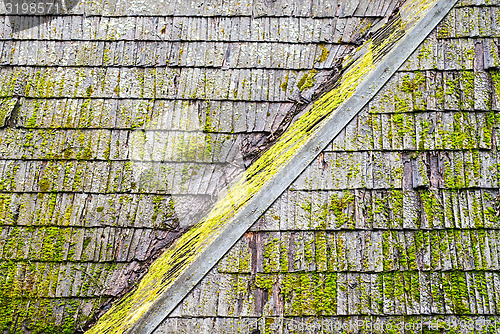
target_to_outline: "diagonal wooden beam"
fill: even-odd
[[[383,86],[452,8],[457,0],[408,0],[401,7],[398,13],[352,56],[344,62],[344,70],[341,78],[331,90],[309,105],[305,112],[280,138],[274,145],[257,160],[216,204],[209,214],[180,238],[155,261],[137,287],[109,310],[87,333],[151,333],[175,308],[280,195],[285,191],[302,172],[357,114]]]

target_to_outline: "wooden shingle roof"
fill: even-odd
[[[496,175],[490,155],[496,151],[492,144],[493,123],[471,120],[464,112],[494,116],[495,65],[491,66],[496,51],[482,52],[483,43],[468,43],[450,33],[450,27],[457,26],[454,14],[474,10],[474,5],[459,3],[438,28],[432,31],[455,2],[438,2],[422,20],[412,18],[408,8],[426,5],[408,2],[399,11],[403,21],[416,23],[415,31],[403,24],[415,46],[409,49],[403,37],[386,38],[396,45],[393,50],[375,36],[347,68],[332,92],[320,97],[259,160],[246,171],[245,183],[237,183],[227,208],[221,204],[199,225],[185,235],[152,267],[145,281],[96,325],[98,331],[115,325],[132,332],[177,332],[198,330],[224,332],[259,330],[285,332],[301,328],[329,330],[338,323],[349,325],[361,319],[367,331],[374,321],[385,326],[407,324],[431,329],[465,321],[469,315],[484,326],[485,314],[496,314],[491,307],[486,312],[464,306],[466,297],[488,292],[488,306],[494,303],[494,263],[481,267],[491,256],[490,248],[473,258],[474,268],[439,262],[457,252],[458,246],[449,246],[450,237],[473,230],[476,235],[470,246],[474,249],[485,243],[477,237],[495,226],[497,184],[477,184],[489,171]],[[247,223],[252,223],[262,215],[262,219],[230,251],[215,268],[210,268],[225,251],[228,240],[245,231]],[[464,152],[477,156],[467,180],[456,178],[455,171],[462,174]],[[361,106],[353,111],[349,94],[343,95],[343,83],[348,82],[356,87],[364,76],[369,78],[351,98]],[[378,47],[385,52],[397,50],[408,52],[398,64],[394,53],[379,61],[376,52],[369,54]],[[479,140],[477,133],[483,133],[491,154],[474,145],[467,133]],[[464,209],[452,207],[457,193],[472,196]],[[451,119],[430,124],[428,113],[444,115],[455,112]],[[476,12],[488,16],[496,6],[481,4]],[[320,114],[318,108],[325,105],[341,106],[333,113]],[[252,181],[256,176],[272,184],[260,192],[259,184]],[[428,146],[430,135],[441,136],[440,146]],[[269,165],[274,167],[278,180],[265,178]],[[350,82],[353,71],[361,68],[367,71]],[[317,125],[320,129],[310,137],[300,131],[302,125],[306,133]],[[185,286],[194,288],[179,305]],[[389,25],[383,30],[400,37],[400,32]],[[297,143],[303,145],[296,155],[287,155]],[[344,105],[334,103],[337,96],[348,97]],[[322,129],[335,140],[325,144]],[[453,78],[436,82],[436,73]],[[343,125],[337,116],[353,115]],[[389,58],[395,74],[383,66]],[[286,165],[283,169],[273,165],[275,160]],[[441,51],[455,41],[455,49]],[[481,280],[489,280],[485,287],[476,285]],[[240,200],[248,200],[244,207],[237,206]],[[463,250],[457,257],[466,257],[469,252]],[[195,277],[200,277],[206,275],[197,286]],[[385,79],[374,76],[380,73],[388,75]],[[238,189],[249,192],[239,197]],[[474,226],[468,224],[476,214]],[[492,45],[487,38],[483,45]]]
[[[298,103],[309,100],[322,82],[329,78],[340,61],[355,50],[373,26],[389,17],[400,2],[346,1],[320,2],[286,1],[215,2],[177,1],[105,1],[65,2],[69,11],[50,16],[0,14],[0,127],[0,264],[1,268],[0,329],[12,332],[80,332],[89,320],[109,308],[109,302],[123,295],[143,276],[152,261],[174,240],[184,233],[214,201],[216,195],[260,154],[259,144],[286,127]]]
[[[459,2],[375,96],[271,206],[253,226],[161,324],[154,333],[186,332],[320,332],[381,333],[406,331],[416,333],[436,331],[466,333],[477,331],[495,333],[499,327],[499,278],[498,229],[499,203],[497,122],[499,106],[497,47],[498,3]]]

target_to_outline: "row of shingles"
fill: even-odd
[[[379,272],[405,271],[498,271],[500,267],[498,256],[500,249],[499,243],[500,233],[497,229],[474,229],[387,230],[343,231],[317,231],[255,232],[240,241],[218,265],[218,272],[235,274],[278,273],[292,273],[296,272],[325,273],[350,272],[367,273]]]
[[[7,17],[1,17],[4,22],[1,35],[8,39],[49,40],[97,40],[108,41],[115,40],[184,41],[216,41],[235,42],[250,41],[292,43],[352,43],[377,19],[373,17],[356,18],[358,17],[340,18],[334,17],[326,19],[287,17],[280,18],[222,17],[218,18],[174,17],[145,17],[141,16],[133,17],[60,16],[52,20],[43,21],[29,29],[14,33],[10,29]],[[488,36],[496,36],[496,13],[494,8],[486,7],[476,10],[488,10],[489,19],[480,24],[487,25]],[[475,37],[474,33],[467,30],[459,30],[456,37]],[[25,20],[38,20],[36,16],[25,16]],[[474,14],[475,19],[480,16],[485,14]],[[376,17],[384,17],[383,13]],[[452,14],[448,20],[454,19]],[[200,29],[192,29],[193,25]],[[486,29],[480,31],[486,34]],[[442,33],[437,35],[443,37]]]
[[[342,17],[356,16],[361,17],[377,17],[389,14],[398,3],[397,1],[381,1],[361,0],[355,1],[337,0],[333,1],[317,0],[313,0],[310,4],[306,2],[300,8],[295,4],[291,5],[287,0],[280,0],[279,3],[270,3],[263,0],[254,1],[253,15],[257,16],[278,15],[302,16],[323,17],[337,16]]]
[[[274,317],[237,317],[175,318],[167,318],[155,332],[156,334],[189,333],[195,332],[204,334],[215,333],[250,332],[257,329],[263,332],[270,332],[278,334],[286,334],[312,332],[317,333],[334,333],[345,331],[382,334],[388,331],[405,331],[405,333],[418,333],[424,330],[443,330],[447,333],[455,331],[465,334],[472,334],[478,331],[485,331],[499,327],[500,318],[489,316],[463,317],[448,315],[443,315],[438,318],[430,316],[411,316],[407,317],[397,316],[355,316],[323,317],[296,317],[292,318]]]
[[[348,152],[324,153],[321,158],[328,167],[323,167],[319,161],[308,167],[293,185],[293,189],[316,190],[336,190],[365,188],[372,189],[401,189],[406,181],[412,188],[429,187],[451,189],[473,189],[478,187],[489,189],[494,189],[498,187],[498,155],[496,150],[480,151],[464,149],[463,151],[431,152],[412,155],[406,155],[401,152],[376,151],[372,152]],[[413,164],[406,175],[404,172],[405,163]],[[437,179],[429,180],[428,174]]]
[[[213,158],[202,156],[203,152],[180,154],[173,157],[171,161],[163,161],[161,158],[172,157],[171,153],[158,152],[154,150],[148,151],[142,157],[137,152],[126,160],[118,159],[115,155],[111,160],[106,156],[99,160],[94,160],[92,156],[83,156],[76,159],[67,156],[61,155],[56,158],[51,157],[19,156],[20,160],[3,159],[0,163],[0,192],[53,192],[122,193],[190,194],[190,191],[196,191],[196,194],[212,194],[215,187],[220,185],[222,169],[228,166],[226,162],[238,161],[238,151],[234,144],[229,151],[228,147],[223,147],[215,153]],[[188,150],[201,150],[202,146],[193,144]],[[185,178],[191,176],[199,178],[191,182]],[[204,181],[214,183],[212,186],[202,183],[202,177]],[[167,139],[168,137],[159,136],[159,138]],[[199,141],[204,142],[202,137]],[[88,158],[93,160],[83,160]]]
[[[498,288],[500,277],[497,272],[484,271],[418,272],[395,272],[378,273],[356,273],[352,272],[326,273],[313,273],[259,274],[257,276],[211,272],[171,315],[171,317],[240,317],[283,316],[287,317],[308,316],[367,315],[409,315],[456,314],[495,315],[500,305],[500,292]]]
[[[495,102],[492,106],[492,84],[495,82],[491,75],[478,77],[477,72],[470,70],[464,69],[462,70],[449,70],[445,71],[429,70],[413,72],[398,72],[394,76],[381,91],[381,94],[372,100],[369,105],[371,113],[397,113],[431,111],[454,111],[458,110],[469,111],[488,111],[491,107],[498,108]]]
[[[292,105],[288,103],[229,101],[183,101],[155,99],[105,99],[101,98],[89,99],[76,98],[50,99],[33,98],[24,100],[19,108],[19,116],[16,120],[16,126],[21,128],[42,129],[73,129],[92,130],[103,129],[97,135],[107,137],[110,130],[113,138],[130,136],[122,130],[143,129],[150,131],[173,131],[178,132],[202,130],[207,133],[270,132],[271,128],[275,126],[284,110],[288,110]],[[2,136],[11,137],[15,132],[5,131]],[[1,103],[9,104],[14,99],[6,98]],[[67,136],[72,136],[70,131]]]
[[[497,0],[461,0],[457,3],[456,7],[473,6],[477,6],[481,7],[488,6],[498,6],[498,4]]]
[[[468,36],[455,38],[439,38],[438,32],[434,31],[419,47],[410,57],[406,63],[400,69],[404,71],[413,71],[436,70],[442,71],[449,70],[455,70],[460,71],[473,69],[477,72],[496,66],[498,66],[494,54],[496,46],[496,35],[490,35],[483,38],[477,38]]]
[[[491,76],[487,76],[487,81],[478,82],[471,72],[435,72],[421,72],[415,75],[402,73],[390,82],[359,116],[349,123],[332,144],[328,146],[327,151],[378,150],[423,150],[490,149],[494,144],[493,138],[497,121],[490,110],[497,110],[499,100],[492,86]],[[404,89],[414,86],[418,87],[405,93]],[[450,89],[455,89],[454,93],[447,94]]]
[[[55,67],[3,67],[0,73],[2,77],[0,96],[5,97],[12,96],[14,87],[17,79],[24,75],[27,85],[25,95],[30,98],[108,98],[145,99],[208,100],[254,101],[259,102],[285,102],[291,98],[296,98],[300,93],[298,85],[305,76],[310,75],[309,71],[250,69],[241,69],[227,70],[211,68],[147,68]]]
[[[372,1],[368,0],[354,1],[341,0],[337,1],[327,1],[321,0],[305,1],[293,0],[292,2],[283,0],[269,2],[261,0],[239,2],[233,1],[213,1],[208,3],[200,1],[146,1],[140,2],[110,1],[102,4],[89,1],[82,1],[71,8],[70,13],[90,15],[119,16],[137,15],[146,16],[153,16],[160,15],[193,17],[202,16],[214,17],[219,16],[253,16],[258,17],[262,16],[309,17],[333,17],[340,16],[379,17],[390,13],[397,5],[399,1]]]
[[[253,230],[273,231],[334,230],[369,230],[374,229],[419,230],[459,228],[496,228],[498,223],[498,207],[497,202],[498,190],[473,189],[469,190],[423,190],[418,191],[410,190],[354,190],[332,191],[291,191],[283,194],[270,208],[263,218],[257,222]]]
[[[13,211],[1,215],[5,221],[1,222],[6,225],[31,226],[57,226],[94,227],[105,226],[127,228],[131,227],[140,228],[167,228],[169,224],[175,225],[173,221],[175,216],[171,206],[171,197],[163,195],[103,194],[77,194],[59,193],[43,194],[39,193],[33,194],[25,193],[21,194],[5,194],[3,206]],[[205,200],[199,196],[187,197],[178,201],[190,200],[194,205]]]
[[[464,149],[463,151],[443,152],[434,151],[411,155],[400,152],[382,151],[354,152],[331,152],[323,153],[319,159],[309,166],[293,185],[291,189],[296,190],[337,190],[366,188],[371,189],[400,189],[406,184],[413,188],[430,187],[448,189],[473,189],[478,187],[489,189],[494,189],[498,187],[498,155],[496,150],[480,151]],[[412,167],[407,166],[403,164],[412,164]]]
[[[62,328],[68,331],[82,330],[79,324],[84,324],[105,298],[53,298],[47,299],[17,298],[13,298],[3,301],[4,308],[0,310],[0,314],[2,318],[1,328],[10,333],[19,332],[46,332],[48,327],[53,330],[55,328]]]
[[[281,102],[298,93],[297,83],[308,72],[297,71],[254,69],[239,69],[227,70],[211,68],[122,68],[68,67],[64,68],[46,67],[26,67],[4,67],[2,71],[3,77],[1,95],[5,97],[13,95],[17,80],[23,80],[26,84],[24,95],[30,98],[82,98],[187,99],[234,100],[272,102]],[[450,71],[425,71],[414,73],[403,72],[396,75],[382,91],[381,96],[373,100],[378,113],[393,112],[404,112],[432,110],[487,110],[492,82],[491,74],[479,79],[472,70]],[[494,95],[493,107],[498,109],[498,99]],[[64,80],[68,78],[73,79],[72,85]],[[440,98],[440,92],[449,94]],[[495,77],[493,83],[498,84]]]
[[[215,18],[203,17],[138,17],[60,16],[55,18],[21,31],[13,32],[8,22],[8,17],[0,17],[1,28],[0,33],[0,39],[15,40],[98,41],[125,41],[190,42],[229,42],[290,43],[296,44],[313,43],[337,43],[348,44],[352,43],[378,19],[376,18],[325,18],[269,17],[262,18],[242,17],[219,17]],[[30,16],[20,17],[31,25],[37,22],[38,17]]]
[[[201,318],[194,319],[190,318],[182,319],[170,317],[164,320],[161,324],[154,332],[156,334],[189,333],[218,333],[251,332],[259,327],[259,319],[249,318],[228,318],[218,317],[210,318],[210,317],[199,319]]]
[[[5,290],[2,297],[7,298],[22,298],[26,299],[49,298],[85,298],[106,297],[118,292],[117,285],[124,285],[118,279],[120,272],[129,270],[125,264],[93,263],[82,263],[70,262],[61,264],[57,263],[43,262],[1,262],[0,265],[4,271],[5,275],[0,282],[0,289]],[[12,286],[12,282],[19,282]]]
[[[339,135],[339,140],[328,147],[326,151],[354,151],[370,149],[378,151],[418,151],[441,150],[474,150],[489,149],[495,146],[497,141],[493,138],[498,134],[493,130],[492,114],[488,112],[478,113],[454,112],[432,112],[381,114],[363,115],[357,119],[357,122],[350,123]]]
[[[154,243],[150,240],[161,237],[166,232],[145,228],[109,227],[99,226],[94,228],[65,226],[61,227],[49,226],[22,225],[13,226],[2,226],[1,231],[1,247],[0,252],[4,260],[18,262],[63,262],[68,263],[105,262],[109,263],[114,262],[119,263],[146,260],[154,250]],[[22,237],[29,238],[30,241],[18,241]]]
[[[2,160],[0,174],[0,192],[69,192],[106,193],[165,194],[191,194],[190,191],[198,191],[193,194],[212,194],[215,187],[219,186],[224,177],[222,169],[228,164],[195,162],[165,162],[117,161],[55,160],[47,161]],[[198,178],[190,183],[189,176],[195,176]],[[203,179],[211,175],[210,179]]]
[[[240,69],[284,69],[295,70],[331,68],[333,63],[339,58],[343,57],[353,46],[334,44],[301,44],[238,42],[231,43],[217,42],[142,42],[127,41],[123,42],[75,41],[3,41],[0,46],[1,56],[0,63],[15,66],[47,66],[70,67],[76,66],[93,67],[166,67],[182,68],[186,67],[203,68]]]
[[[437,29],[438,38],[485,37],[489,38],[498,36],[500,32],[500,4],[497,3],[486,6],[479,6],[475,5],[462,7],[458,6],[451,10],[444,20],[439,25]]]
[[[148,130],[145,136],[140,136],[140,130],[133,131],[123,130],[92,129],[88,130],[59,129],[49,134],[45,133],[50,130],[37,128],[13,131],[11,129],[0,131],[0,157],[5,160],[79,160],[102,161],[122,161],[127,160],[145,162],[179,162],[222,163],[233,160],[235,155],[235,135],[218,133],[206,134],[201,132],[159,131]],[[131,149],[127,147],[127,139]]]
[[[12,162],[5,167],[2,174],[2,193],[12,193],[9,203],[15,203],[22,206],[26,210],[32,211],[30,202],[35,200],[46,209],[54,208],[61,203],[65,205],[65,210],[75,204],[79,206],[88,203],[105,213],[93,215],[106,217],[110,226],[117,216],[114,202],[123,201],[133,204],[133,209],[140,205],[147,212],[164,208],[160,204],[167,200],[169,195],[184,195],[175,200],[189,200],[197,204],[207,199],[203,196],[213,194],[216,188],[224,183],[224,175],[221,170],[223,166],[200,166],[196,164],[177,165],[169,170],[166,166],[146,164],[138,166],[136,170],[132,171],[129,164],[117,163],[109,164],[104,162],[98,163],[83,162],[78,164],[69,161],[56,163],[50,162],[45,168],[42,163],[34,162],[28,163]],[[36,199],[36,193],[50,193],[64,193],[48,202],[46,198]],[[144,177],[142,167],[149,173],[161,173],[161,175],[148,179],[139,179]],[[190,167],[193,180],[184,180],[186,167]],[[87,193],[74,204],[73,193]],[[136,217],[141,226],[147,218],[147,213],[143,218],[141,214]],[[101,193],[108,197],[109,202],[97,195]],[[66,222],[69,220],[60,218],[60,222]],[[13,175],[9,175],[12,167]],[[22,198],[22,192],[27,194]]]

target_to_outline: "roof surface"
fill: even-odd
[[[272,205],[260,219],[157,329],[156,333],[185,332],[227,333],[260,331],[266,333],[339,332],[400,333],[402,325],[410,333],[437,331],[466,333],[498,331],[499,289],[499,227],[498,120],[500,84],[498,72],[499,3],[459,2],[455,7],[382,89]]]
[[[459,40],[460,49],[440,53],[442,40],[453,40],[455,36],[450,34],[450,27],[456,27],[454,15],[474,9],[459,4],[410,59],[371,103],[366,124],[356,119],[354,129],[363,127],[369,146],[330,148],[317,156],[317,161],[306,172],[310,177],[298,178],[302,197],[285,205],[288,212],[279,209],[271,213],[274,222],[286,216],[296,220],[296,226],[272,225],[269,235],[246,236],[247,247],[239,245],[232,257],[226,260],[233,266],[226,275],[210,275],[186,298],[182,309],[177,309],[159,330],[182,330],[186,328],[224,331],[224,326],[242,326],[240,330],[249,330],[249,324],[261,322],[261,330],[289,330],[282,323],[292,323],[302,316],[321,316],[308,319],[310,326],[329,326],[339,321],[352,321],[346,316],[375,315],[379,317],[365,319],[393,323],[412,322],[432,328],[438,319],[445,321],[457,320],[456,316],[484,314],[463,306],[462,298],[473,295],[470,285],[464,284],[468,269],[438,267],[434,261],[428,268],[422,264],[424,256],[441,257],[438,251],[449,255],[457,250],[442,246],[427,250],[443,237],[440,230],[426,246],[425,239],[441,228],[448,228],[445,234],[466,228],[459,217],[455,226],[429,224],[430,218],[439,220],[439,212],[445,211],[445,189],[452,193],[475,187],[465,183],[452,184],[449,179],[449,164],[445,159],[455,151],[481,150],[464,142],[464,133],[468,130],[446,121],[436,122],[434,126],[423,130],[417,127],[428,127],[425,112],[487,112],[492,117],[495,76],[494,54],[497,50],[482,52],[479,43],[475,43],[473,51]],[[168,254],[175,260],[164,260],[137,290],[137,297],[163,293],[154,289],[154,273],[177,263],[182,268],[192,249],[199,250],[197,241],[191,242],[183,237]],[[352,301],[352,310],[346,311],[344,302],[353,295],[339,293],[338,289],[345,290],[343,279],[352,275],[357,278],[348,285],[355,293],[364,293],[365,302],[361,310],[359,296]],[[491,195],[486,195],[488,203],[482,208],[477,199],[471,200],[472,206],[487,221],[494,222],[494,217],[485,213],[496,211]],[[442,146],[425,148],[426,136],[436,132],[442,137]],[[456,71],[457,80],[430,81],[429,86],[421,86],[436,77],[434,72],[446,73]],[[165,316],[171,309],[158,307],[145,296],[147,308],[153,309],[153,317]],[[250,181],[263,158],[288,136],[286,132],[280,140],[247,171]],[[390,128],[376,122],[370,114],[391,115]],[[341,260],[346,256],[348,261],[360,261],[361,267],[349,263],[335,267],[325,267],[327,262]],[[131,295],[110,314],[121,318],[128,302],[135,298]],[[477,167],[490,158],[481,156],[476,163],[474,179],[491,168]],[[429,310],[434,303],[439,306],[438,292],[451,303],[448,307]],[[174,291],[166,289],[168,304],[180,300]],[[487,127],[481,130],[487,141],[491,140],[492,125],[481,123]],[[319,206],[315,223],[307,222],[315,205]],[[141,321],[132,331],[150,330],[148,323]],[[362,142],[354,131],[341,140]],[[374,145],[370,133],[380,133],[380,147]],[[168,270],[162,284],[176,277],[175,271]],[[307,243],[300,233],[310,229],[320,233],[310,233]],[[347,231],[355,231],[339,239],[333,231]],[[456,105],[445,105],[449,95],[459,100]],[[370,234],[379,234],[380,240],[374,247]],[[358,242],[367,249],[356,260],[351,258],[361,251]],[[400,147],[394,146],[396,133],[403,138]],[[437,276],[440,281],[428,283],[425,276]],[[424,317],[431,314],[452,314],[452,317]],[[474,228],[483,232],[485,225],[475,221]],[[483,186],[494,193],[498,191],[495,184]],[[430,292],[436,302],[423,293],[430,288],[439,289]],[[464,167],[459,156],[450,164]],[[387,318],[391,315],[416,316],[412,318]],[[202,260],[211,261],[212,254],[204,253]],[[394,312],[392,304],[407,303]],[[195,260],[193,273],[197,275],[199,265]],[[297,194],[296,184],[290,187],[289,192]],[[487,17],[492,11],[483,4]],[[382,146],[385,140],[390,142],[391,148]],[[326,242],[326,231],[334,238]],[[336,224],[327,225],[329,219],[337,220]],[[199,236],[212,237],[201,230]],[[144,310],[133,309],[135,314],[141,314]],[[325,157],[335,160],[333,167]],[[344,154],[352,149],[359,154]],[[456,67],[447,68],[454,59]],[[323,102],[320,98],[311,110]],[[298,205],[305,211],[300,217]],[[481,270],[475,257],[476,271]],[[290,131],[300,125],[300,118]],[[317,267],[318,262],[324,262],[322,269]],[[368,279],[361,285],[360,276]],[[180,275],[181,282],[190,279]],[[484,77],[476,82],[475,75]],[[443,208],[434,210],[440,202]],[[299,261],[298,267],[289,265]],[[472,248],[479,243],[472,241]],[[490,256],[489,249],[484,256]]]
[[[66,2],[71,11],[52,17],[2,15],[0,32],[1,46],[0,175],[1,273],[0,320],[2,330],[32,332],[77,331],[110,300],[122,294],[138,280],[161,251],[195,222],[201,213],[214,202],[214,196],[266,147],[265,139],[287,126],[299,100],[309,99],[323,78],[327,78],[338,61],[355,49],[373,24],[390,15],[399,2],[248,2],[134,2]]]

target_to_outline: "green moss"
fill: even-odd
[[[327,269],[327,238],[325,232],[317,232],[319,233],[315,233],[315,250],[316,248],[315,257],[315,262],[317,267],[317,271],[326,271]]]
[[[415,92],[419,87],[421,85],[426,82],[425,81],[425,77],[422,73],[417,71],[416,73],[415,71],[415,77],[412,79],[410,79],[409,75],[405,75],[402,82],[401,86],[401,90],[406,93],[411,94],[415,93]]]
[[[317,70],[313,69],[306,73],[302,76],[302,77],[297,83],[297,88],[298,86],[300,92],[302,92],[306,89],[313,87],[315,82],[315,78],[317,73]]]
[[[448,18],[445,18],[441,23],[439,27],[438,28],[438,38],[442,39],[451,37],[451,27],[453,20]]]
[[[392,236],[390,231],[384,231],[382,235],[382,246],[383,262],[383,266],[384,270],[392,270],[394,265],[394,262],[392,248]]]
[[[443,226],[444,217],[443,212],[444,214],[444,208],[441,200],[436,193],[432,190],[424,190],[419,192],[426,219],[428,223],[430,228],[435,227],[435,225],[439,226]]]
[[[40,191],[45,192],[49,191],[51,187],[51,182],[47,179],[43,178],[38,182],[40,190]]]
[[[283,81],[282,83],[281,81],[280,87],[282,90],[282,91],[286,92],[288,87],[289,75],[289,73],[287,73]]]
[[[288,246],[286,240],[281,240],[280,245],[280,271],[283,272],[288,272],[289,270],[288,248]]]
[[[279,262],[280,258],[279,249],[280,241],[277,237],[267,241],[264,246],[264,255],[263,253],[264,259],[263,268],[266,273],[280,271],[280,264]]]
[[[312,239],[310,239],[306,241],[304,246],[304,256],[306,263],[306,264],[310,266],[313,262],[313,245],[314,243]]]
[[[493,85],[497,99],[500,97],[500,71],[496,70],[491,72],[491,77]]]
[[[355,223],[353,215],[354,213],[353,207],[355,198],[353,192],[345,191],[342,196],[335,194],[332,195],[330,200],[329,207],[330,212],[333,212],[335,216],[335,223],[337,228],[345,225],[348,227],[353,227]]]
[[[394,190],[390,190],[387,199],[388,203],[391,205],[392,217],[391,221],[393,226],[397,228],[403,227],[403,193],[401,190],[397,190],[393,189]],[[398,177],[393,177],[396,178]]]
[[[440,268],[441,264],[441,248],[445,248],[445,244],[440,242],[442,241],[441,240],[438,232],[430,232],[429,235],[430,239],[431,257],[431,268],[434,269]]]
[[[268,291],[272,290],[274,284],[276,280],[276,277],[274,276],[264,274],[260,274],[258,273],[255,277],[255,283],[256,287],[263,289],[270,290]]]
[[[395,300],[394,297],[395,297],[394,293],[395,283],[395,273],[393,272],[389,272],[382,274],[383,282],[383,293],[384,299]]]
[[[319,47],[319,48],[321,51],[317,58],[315,60],[316,63],[322,63],[326,61],[328,57],[330,52],[329,51],[325,46],[324,44],[320,44]]]

